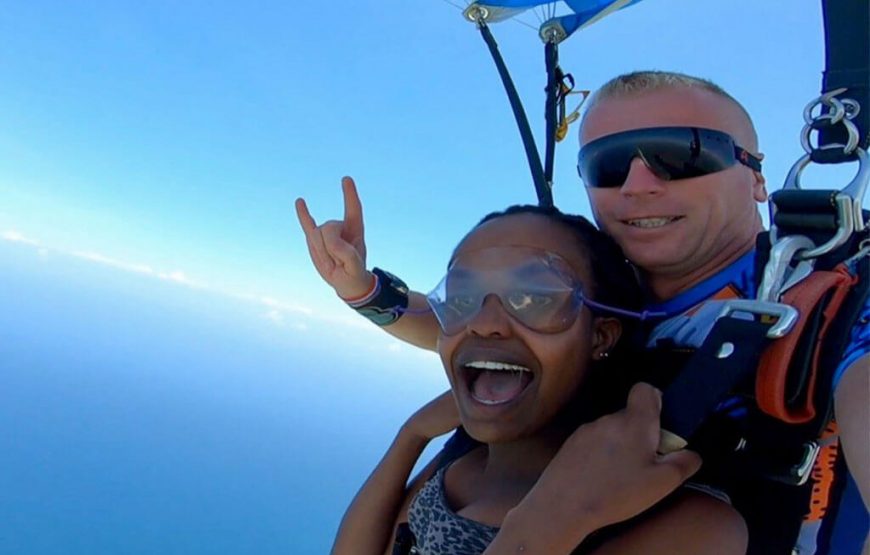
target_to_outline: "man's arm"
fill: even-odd
[[[870,430],[870,379],[870,352],[860,357],[848,366],[842,376],[835,391],[835,414],[839,429],[841,443],[848,469],[854,478],[866,507],[870,507]]]
[[[627,520],[647,510],[670,494],[700,467],[700,456],[685,450],[662,455],[657,453],[660,436],[659,414],[661,407],[661,393],[646,384],[636,384],[631,392],[625,409],[580,427],[568,438],[533,488],[520,504],[508,513],[496,538],[485,551],[485,555],[506,555],[541,553],[556,555],[568,554],[592,532],[609,525]],[[647,552],[634,542],[623,548],[632,553]],[[674,532],[672,526],[660,528],[661,539]],[[642,543],[651,540],[652,536],[636,536],[634,541]],[[689,519],[697,517],[690,512],[684,516]]]
[[[665,502],[635,520],[619,534],[603,543],[590,553],[594,555],[620,555],[624,554],[665,555],[685,554],[698,555],[744,555],[748,545],[748,533],[745,522],[736,509],[721,500],[704,493],[690,490],[683,490],[672,496]]]

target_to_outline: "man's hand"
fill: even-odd
[[[330,220],[318,226],[310,213],[304,200],[300,198],[296,200],[295,205],[298,218],[305,235],[311,259],[320,276],[344,299],[351,299],[363,296],[368,292],[372,284],[372,274],[366,270],[366,253],[362,207],[354,182],[351,177],[343,177],[342,184],[345,211],[343,220]]]
[[[673,491],[701,467],[701,459],[695,452],[682,450],[664,455],[657,453],[660,431],[661,394],[650,385],[641,383],[632,388],[625,409],[580,427],[569,437],[528,495],[516,509],[516,518],[537,513],[541,523],[547,525],[555,536],[566,538],[566,545],[577,545],[584,535],[599,528],[631,518],[649,508]]]

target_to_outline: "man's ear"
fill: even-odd
[[[768,201],[768,193],[765,186],[766,184],[766,179],[760,171],[756,171],[752,171],[754,180],[753,187],[753,199],[760,203]],[[763,160],[765,154],[761,153],[757,153],[758,160]]]
[[[593,360],[599,360],[607,357],[614,347],[622,334],[622,324],[618,319],[611,317],[596,317],[593,322],[594,328],[592,355]]]

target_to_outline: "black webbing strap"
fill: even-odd
[[[858,128],[860,136],[859,145],[866,150],[870,145],[870,3],[866,0],[822,0],[822,5],[825,28],[825,70],[823,75],[822,94],[844,87],[849,90],[839,98],[850,98],[860,103],[860,111],[852,121]],[[842,125],[834,125],[819,130],[819,147],[836,143],[845,145],[847,141],[846,128]],[[822,163],[837,163],[852,159],[837,149],[824,151],[825,157],[814,161]]]
[[[545,44],[545,61],[547,76],[546,98],[545,109],[546,131],[544,166],[544,178],[548,184],[552,184],[553,180],[556,136],[558,122],[557,121],[558,100],[561,84],[558,68],[558,45],[548,40]]]
[[[392,555],[409,555],[416,546],[416,538],[411,530],[408,521],[397,524],[395,540],[393,546]]]
[[[540,158],[528,120],[517,91],[493,36],[488,27],[483,21],[478,21],[478,27],[494,61],[506,92],[520,132],[536,191],[539,205],[549,207],[554,206],[550,186],[545,177]]]
[[[664,391],[661,418],[662,428],[682,438],[690,441],[704,422],[729,395],[740,389],[745,389],[748,381],[752,381],[762,353],[771,340],[767,335],[772,323],[749,320],[730,315],[718,319],[704,342],[673,381]]]

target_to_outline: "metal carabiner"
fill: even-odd
[[[803,113],[803,117],[807,125],[811,125],[813,121],[820,118],[812,116],[812,110],[818,105],[822,105],[830,107],[834,110],[826,114],[819,115],[829,115],[832,123],[837,123],[847,115],[845,106],[841,100],[835,97],[847,91],[847,88],[839,88],[819,96],[806,105]]]
[[[816,258],[831,251],[845,243],[853,233],[863,231],[867,226],[863,216],[862,205],[870,183],[870,155],[862,148],[858,148],[854,150],[859,166],[856,176],[833,198],[837,208],[838,228],[833,237],[827,242],[815,248],[800,253],[797,258],[804,259]],[[791,168],[783,186],[782,190],[802,190],[800,182],[800,176],[803,170],[812,162],[810,154],[805,154]],[[829,145],[823,148],[839,148],[843,145]],[[772,229],[772,240],[776,240],[776,231]]]
[[[807,237],[802,235],[790,235],[774,241],[771,247],[768,261],[764,268],[761,281],[756,297],[760,301],[777,303],[785,289],[784,285],[786,280],[795,274],[796,268],[792,269],[792,262],[798,258],[798,253],[815,248],[815,243]],[[812,263],[808,263],[810,271],[812,270]]]

